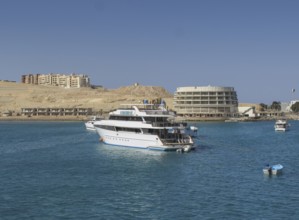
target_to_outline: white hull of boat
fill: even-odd
[[[290,130],[287,128],[275,128],[275,131],[280,131],[284,132]]]
[[[180,144],[163,144],[157,135],[146,134],[127,132],[118,132],[96,128],[97,131],[101,138],[100,140],[107,144],[128,147],[147,149],[153,150],[170,151],[174,151],[178,149],[182,149],[185,151],[189,150],[189,149],[193,148],[193,143],[188,144],[184,143]]]
[[[283,167],[281,164],[276,164],[278,165],[268,166],[263,169],[264,174],[271,175],[271,174],[274,175],[278,175],[282,173]]]
[[[281,174],[283,169],[283,166],[280,164],[276,164],[278,165],[273,165],[271,168],[272,174],[274,175]]]
[[[282,173],[282,170],[272,170],[272,174],[274,175],[278,175],[278,174]]]
[[[94,122],[93,121],[89,121],[85,123],[85,125],[86,129],[94,131],[96,131],[95,127],[94,126]]]
[[[286,120],[278,120],[275,122],[274,129],[275,127],[275,131],[280,131],[284,132],[289,130],[289,126],[290,126]]]
[[[264,168],[263,171],[264,174],[269,175],[272,173],[270,168]]]

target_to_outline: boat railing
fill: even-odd
[[[191,139],[188,137],[184,137],[186,138],[176,139],[172,139],[174,138],[168,139],[161,139],[162,143],[166,145],[179,145],[177,144],[184,145],[188,145],[192,144]]]
[[[144,112],[148,115],[169,115],[174,116],[175,114],[169,111],[157,110],[146,110],[142,111]]]
[[[169,127],[173,126],[173,124],[168,122],[154,122],[152,123],[153,127]]]
[[[187,123],[179,123],[163,122],[157,122],[145,121],[146,124],[152,124],[153,127],[186,127],[187,125]]]

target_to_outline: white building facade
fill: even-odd
[[[282,106],[282,111],[291,112],[292,112],[292,108],[291,110],[292,105],[297,104],[295,103],[299,102],[299,100],[293,100],[291,101],[289,102],[291,103],[288,103]]]
[[[204,86],[197,86],[193,87],[178,87],[174,95],[174,108],[178,116],[195,117],[224,117],[222,118],[232,117],[238,115],[238,103],[237,94],[233,87]]]

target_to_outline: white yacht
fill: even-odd
[[[290,126],[287,121],[288,120],[282,119],[280,119],[276,121],[274,127],[276,132],[277,131],[285,131],[289,130],[289,126]]]
[[[162,105],[148,104],[139,104],[135,105],[133,104],[113,111],[109,113],[109,118],[106,120],[96,121],[94,125],[97,131],[100,136],[100,140],[107,144],[155,150],[169,151],[174,150],[184,152],[189,151],[194,148],[194,143],[192,138],[185,133],[186,123],[174,123],[175,116],[174,112],[168,111]]]
[[[92,116],[90,120],[86,122],[85,121],[85,125],[86,129],[96,131],[95,127],[94,126],[94,122],[97,121],[103,120],[105,118],[98,116]]]

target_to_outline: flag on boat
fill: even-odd
[[[295,91],[294,87],[292,90],[293,94]]]

